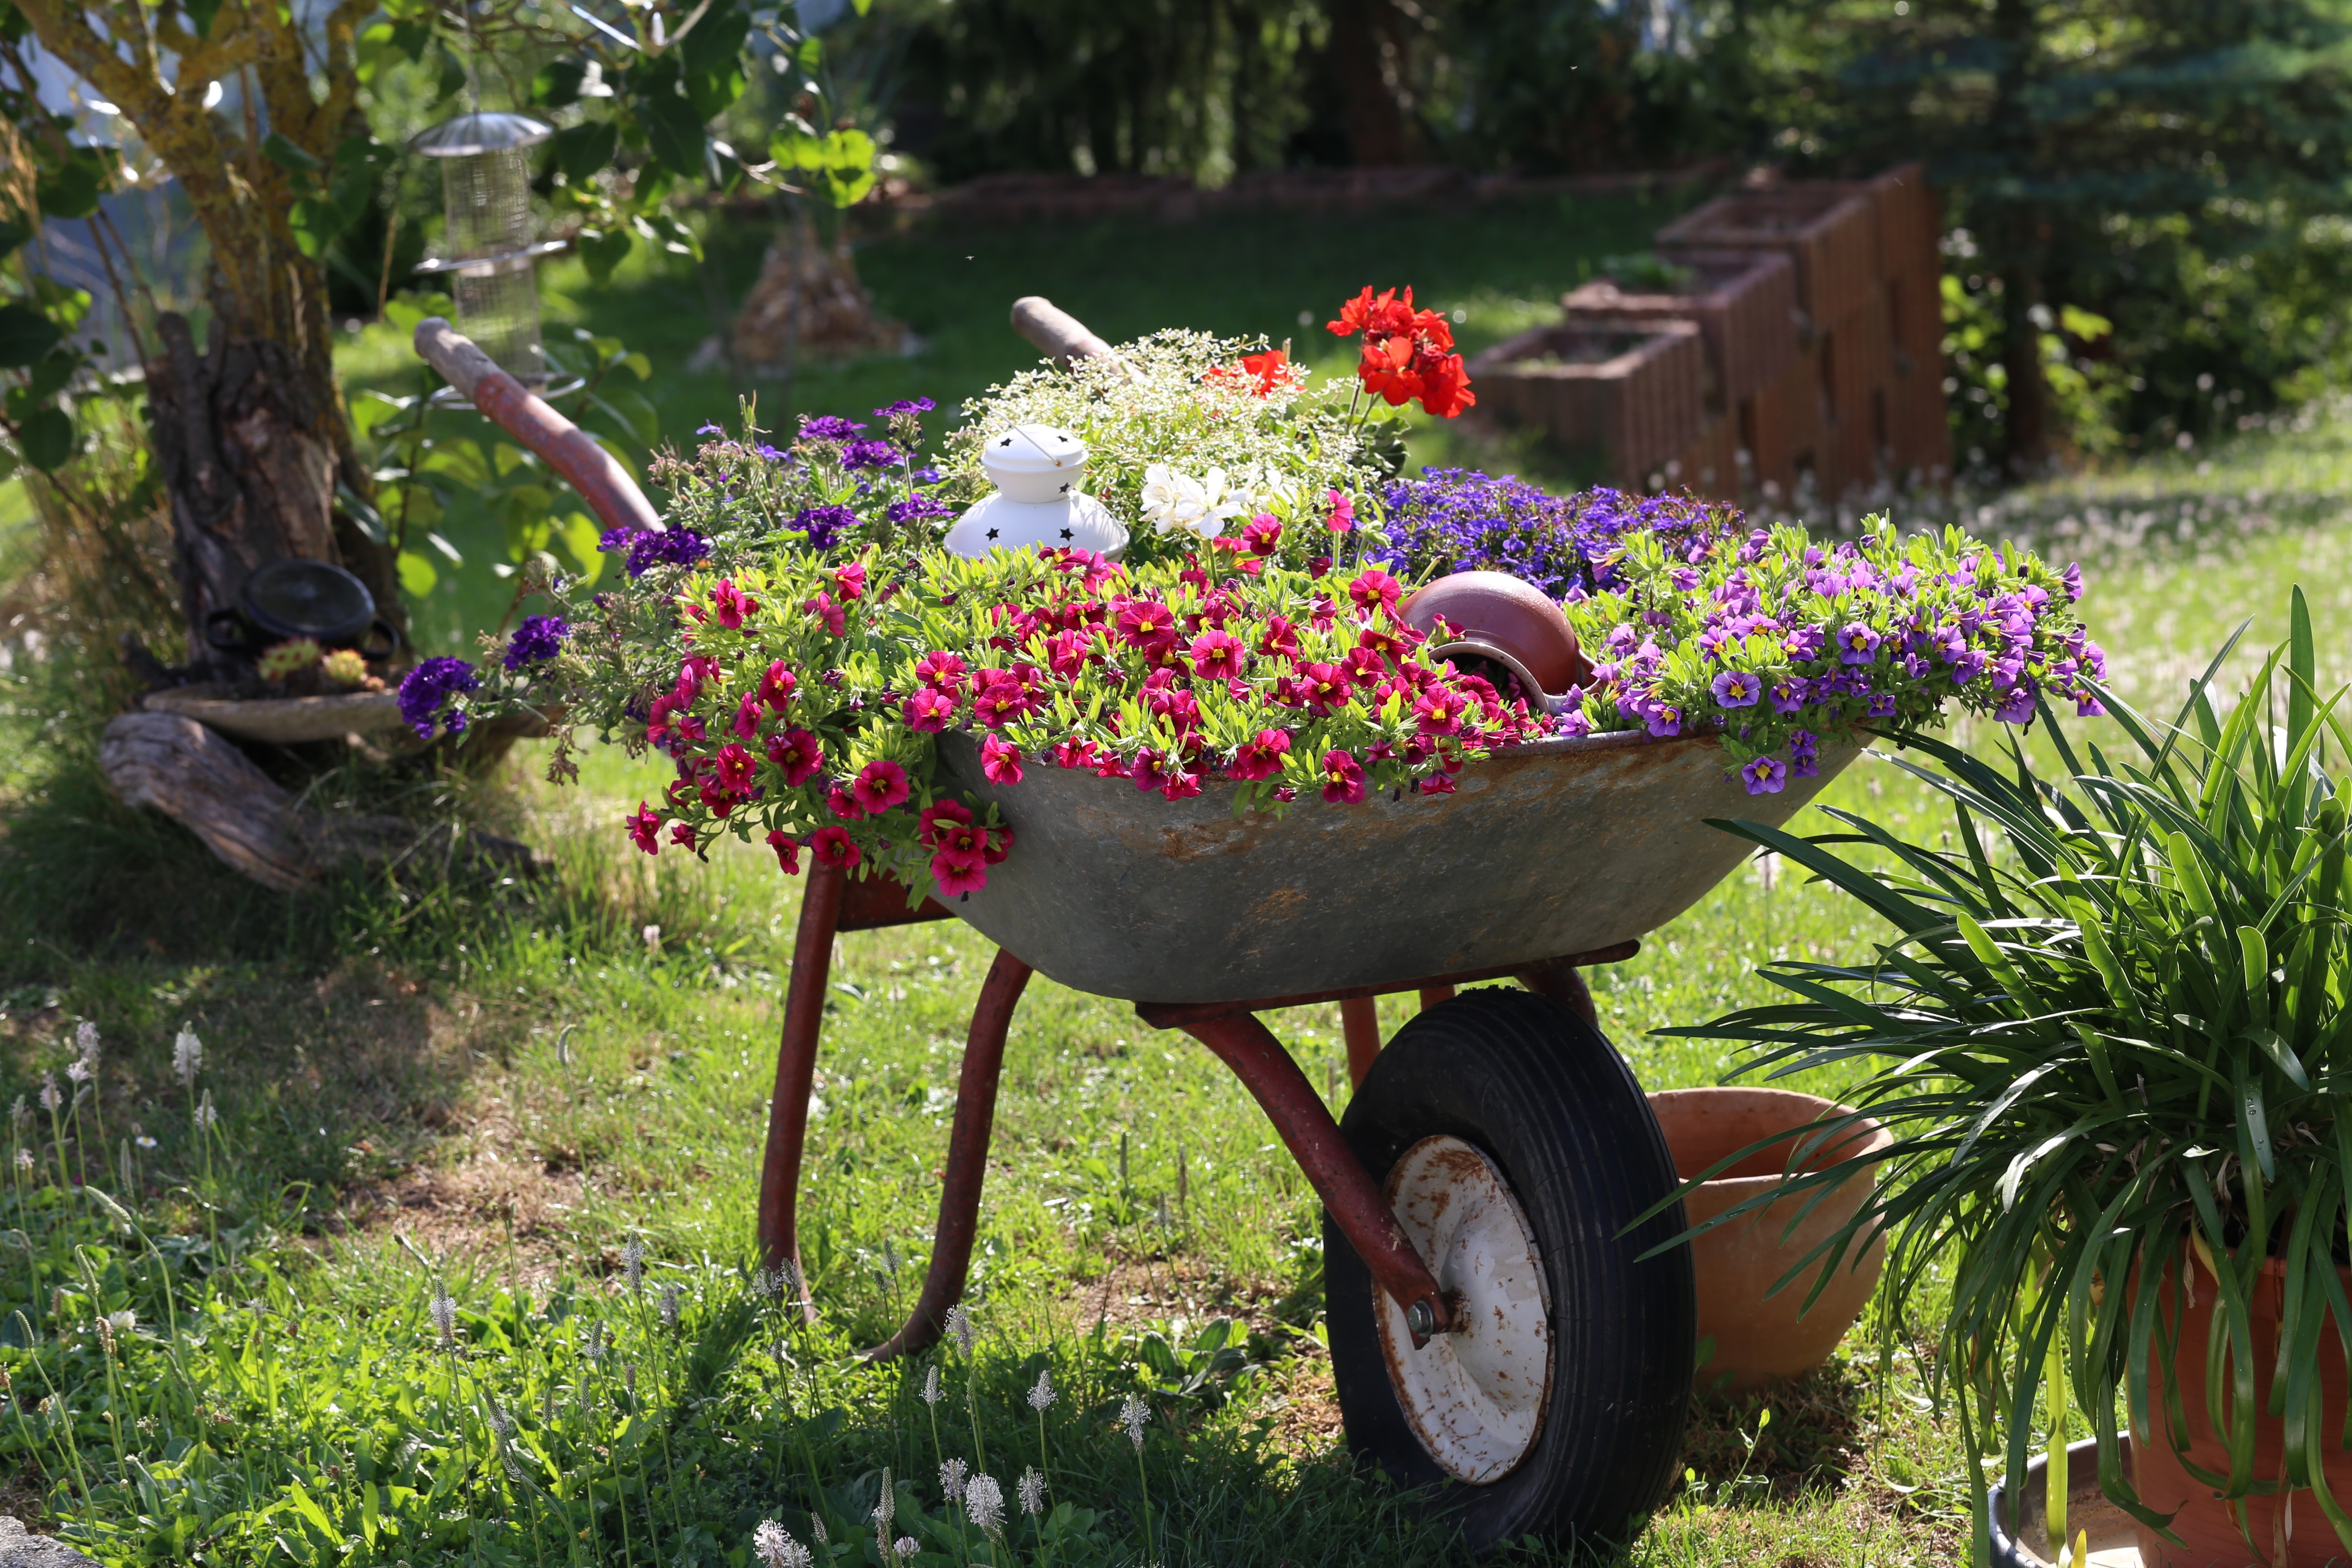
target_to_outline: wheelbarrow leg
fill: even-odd
[[[1405,1310],[1417,1339],[1447,1330],[1450,1316],[1438,1284],[1392,1216],[1381,1190],[1346,1141],[1326,1105],[1282,1044],[1255,1014],[1242,1013],[1180,1024],[1236,1072],[1265,1110],[1332,1217],[1380,1286]],[[1138,1010],[1158,1026],[1150,1004]]]
[[[1599,1024],[1596,1007],[1585,981],[1575,966],[1562,963],[1549,963],[1520,972],[1517,977],[1527,989],[1563,1005],[1598,1029]]]
[[[1342,1000],[1339,1005],[1351,1086],[1360,1087],[1381,1047],[1381,1041],[1377,1013],[1378,1004],[1376,997],[1358,997]]]
[[[992,1128],[992,1121],[1009,1025],[1033,969],[1025,963],[1000,948],[976,1003],[961,1068],[937,1228],[924,1284],[915,1307],[897,1335],[865,1354],[869,1361],[918,1352],[939,1340],[948,1310],[961,1300],[966,1282]]]
[[[828,984],[830,960],[845,890],[845,872],[842,868],[820,864],[811,867],[804,890],[780,1040],[760,1190],[759,1246],[764,1268],[789,1266],[804,1320],[813,1323],[816,1316],[798,1256],[796,1204],[814,1075]]]

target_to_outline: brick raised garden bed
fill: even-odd
[[[1673,320],[1690,320],[1699,326],[1713,375],[1712,408],[1727,409],[1769,386],[1797,353],[1795,272],[1786,256],[1766,250],[1688,251],[1664,258],[1690,273],[1685,286],[1672,292],[1622,288],[1611,279],[1595,279],[1563,296],[1562,305],[1571,321],[1620,325]]]
[[[1663,252],[1722,250],[1775,251],[1787,255],[1795,267],[1798,303],[1824,331],[1871,301],[1877,273],[1879,217],[1869,198],[1840,184],[1809,184],[1777,190],[1738,193],[1710,201],[1658,230],[1654,240]]]
[[[1483,412],[1542,429],[1561,444],[1601,449],[1614,482],[1639,487],[1702,434],[1706,420],[1706,356],[1696,323],[1672,321],[1629,326],[1570,324],[1536,329],[1505,341],[1482,353],[1469,365]]]

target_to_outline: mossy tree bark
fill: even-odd
[[[155,324],[161,346],[146,367],[149,426],[160,472],[170,493],[191,668],[214,678],[239,674],[238,661],[210,647],[203,633],[206,616],[235,605],[247,574],[269,561],[292,557],[338,562],[367,582],[383,616],[399,624],[401,608],[390,552],[369,539],[335,502],[338,481],[364,496],[371,487],[355,452],[333,369],[325,268],[297,244],[291,215],[300,194],[289,169],[263,150],[271,134],[325,165],[346,139],[365,132],[354,47],[356,29],[378,8],[376,0],[339,0],[307,33],[295,10],[267,0],[224,0],[199,33],[178,5],[149,6],[134,0],[17,0],[40,43],[112,105],[180,184],[208,242],[213,322],[201,347],[184,321],[169,313]],[[205,107],[209,85],[236,81],[242,112]]]

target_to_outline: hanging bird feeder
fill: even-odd
[[[533,239],[528,150],[553,134],[550,125],[519,113],[474,111],[457,116],[419,133],[410,143],[411,151],[442,161],[446,218],[442,254],[417,265],[419,274],[451,274],[458,326],[502,369],[544,397],[574,389],[580,381],[551,388],[542,341],[535,268],[540,258],[563,248],[565,241]],[[455,405],[466,402],[452,387],[435,394],[436,402]]]

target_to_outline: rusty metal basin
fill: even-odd
[[[982,890],[940,901],[995,942],[1064,985],[1097,994],[1160,1004],[1244,1001],[1414,980],[1593,951],[1649,932],[1685,910],[1738,866],[1751,846],[1706,825],[1706,817],[1740,817],[1781,826],[1860,752],[1822,748],[1820,777],[1790,780],[1781,794],[1749,796],[1733,778],[1713,737],[1655,740],[1638,732],[1542,742],[1465,765],[1450,796],[1381,795],[1352,806],[1301,799],[1284,816],[1233,815],[1234,784],[1212,784],[1192,799],[1171,803],[1121,781],[1034,763],[1019,785],[990,784],[970,736],[941,735],[940,762],[958,786],[998,805],[1018,842]]]

